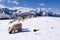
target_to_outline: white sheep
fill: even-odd
[[[20,32],[22,31],[22,20],[14,20],[13,22],[9,24],[8,32],[11,34],[11,33]]]

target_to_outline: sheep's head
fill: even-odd
[[[12,32],[12,28],[10,26],[8,29],[9,34],[13,33]]]

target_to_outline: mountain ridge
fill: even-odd
[[[42,16],[49,16],[56,17],[60,17],[60,15],[56,13],[56,15],[53,11],[49,11],[51,10],[44,8],[46,9],[42,8],[38,8],[34,9],[30,8],[32,9],[28,8],[19,7],[17,8],[12,9],[6,8],[0,8],[0,15],[3,15],[1,16],[0,17],[1,20],[2,18],[5,19],[5,18],[10,19],[15,19],[20,18],[24,19],[28,17],[29,18],[31,18],[31,16],[35,17]],[[5,16],[4,17],[4,15],[5,15]]]

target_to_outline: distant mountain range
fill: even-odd
[[[4,8],[0,8],[0,20],[5,19],[14,19],[21,18],[25,19],[25,18],[33,16],[34,17],[43,16],[47,16],[56,17],[60,17],[60,14],[56,14],[59,12],[56,13],[52,11],[47,10],[49,9],[38,8],[34,9],[26,8],[14,8],[16,9],[12,8],[14,9]]]

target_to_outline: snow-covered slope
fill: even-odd
[[[8,33],[8,29],[9,21],[11,20],[1,20],[0,23],[0,40],[60,40],[60,18],[52,17],[38,17],[36,18],[26,19],[22,22],[23,28],[24,31],[20,33],[19,31],[19,33],[11,34]],[[33,29],[40,29],[36,32],[33,32]]]

